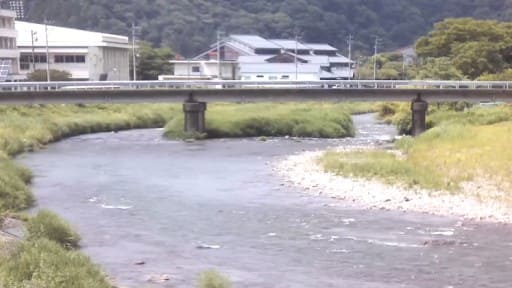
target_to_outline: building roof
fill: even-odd
[[[350,62],[355,63],[354,61],[350,61],[347,57],[340,55],[336,56],[329,56],[329,62],[334,63],[348,63]]]
[[[295,50],[296,48],[299,50],[310,50],[310,48],[297,41],[293,40],[283,39],[271,39],[268,41],[270,41],[276,44],[282,48],[288,50]]]
[[[102,33],[56,26],[48,25],[48,46],[55,47],[78,47],[101,46],[105,46],[123,48],[130,48],[128,37],[118,35]],[[34,45],[37,47],[46,46],[46,39],[45,26],[46,25],[21,21],[16,21],[15,25],[18,35],[17,43],[18,47],[32,47],[32,40],[31,33],[33,30],[36,34]]]
[[[308,47],[312,50],[317,51],[338,51],[338,49],[332,46],[327,44],[317,43],[304,43],[304,45]]]
[[[253,49],[280,49],[282,48],[278,45],[257,35],[230,35],[229,38],[239,42]]]
[[[263,73],[261,74],[270,73],[295,73],[297,68],[297,73],[305,73],[318,74],[320,70],[320,66],[316,64],[307,64],[299,63],[296,67],[295,63],[262,63],[258,64],[246,64],[240,65],[240,73]]]

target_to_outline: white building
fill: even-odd
[[[15,29],[15,22],[16,12],[11,10],[5,9],[0,9],[0,81],[12,80],[16,80],[17,76],[19,73],[19,58],[20,56],[16,44],[17,33]]]
[[[128,37],[87,31],[62,27],[32,23],[20,21],[16,21],[16,29],[18,33],[18,48],[20,52],[20,72],[25,75],[35,70],[46,70],[48,60],[51,69],[69,71],[73,80],[130,80],[129,56],[130,46]],[[47,44],[49,59],[47,59]]]
[[[256,35],[231,35],[220,42],[212,44],[209,49],[191,60],[170,61],[174,64],[174,78],[184,78],[194,73],[198,75],[207,75],[211,79],[273,80],[328,80],[351,79],[354,75],[352,67],[354,62],[338,53],[338,49],[326,44],[318,44],[304,43],[293,40],[283,39],[272,39],[268,40]],[[212,69],[208,66],[217,67],[218,52],[220,53],[221,67],[221,76],[218,75],[218,68]]]

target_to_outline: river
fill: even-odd
[[[396,134],[392,127],[377,123],[370,114],[353,117],[358,131],[355,138],[338,140],[292,139],[270,139],[212,140],[189,143],[163,139],[161,129],[85,135],[64,140],[36,153],[23,154],[17,160],[32,169],[35,175],[33,187],[39,207],[51,209],[72,223],[82,236],[83,251],[88,255],[121,285],[129,287],[194,287],[199,272],[212,268],[229,277],[236,287],[444,287],[512,287],[512,227],[507,225],[464,222],[454,218],[402,212],[361,210],[341,201],[308,195],[299,189],[285,186],[282,179],[272,174],[272,163],[294,153],[340,145],[375,145],[385,143]],[[157,284],[147,282],[150,277],[158,278],[167,274],[170,280]],[[444,245],[423,245],[433,239]]]

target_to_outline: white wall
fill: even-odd
[[[217,78],[218,72],[218,67],[216,62],[204,61],[196,61],[192,62],[182,62],[174,63],[174,75],[179,76],[210,76],[213,78]],[[223,79],[236,79],[236,63],[221,63],[221,74]],[[193,67],[198,67],[200,72],[193,72]]]
[[[297,80],[295,73],[289,73],[241,73],[241,80],[250,81],[279,81],[277,80],[286,81],[292,81],[296,80],[301,81],[312,81],[319,80],[319,73],[297,73]],[[256,77],[260,75],[264,77]],[[289,76],[287,78],[282,76]]]

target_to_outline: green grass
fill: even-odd
[[[349,137],[354,135],[354,129],[350,115],[374,110],[374,104],[358,103],[336,104],[308,103],[289,103],[285,104],[273,103],[263,103],[259,104],[215,104],[208,107],[206,118],[206,134],[199,137],[216,138],[224,138],[270,136],[286,136],[303,137],[334,138]],[[177,138],[187,137],[183,133],[183,116],[179,116],[169,122],[165,128],[165,135],[170,138]]]
[[[62,288],[112,288],[105,277],[97,266],[91,263],[90,259],[82,254],[75,251],[65,249],[56,242],[44,238],[31,241],[19,242],[17,248],[9,247],[10,253],[0,254],[0,287],[19,288],[35,287]]]
[[[219,273],[213,270],[209,270],[204,272],[200,274],[198,288],[227,288],[231,287],[231,284],[228,278],[225,277]]]
[[[397,149],[400,149],[404,156],[399,158],[386,151],[370,152],[330,153],[325,154],[320,161],[326,170],[343,175],[366,178],[377,178],[389,183],[394,183],[418,186],[427,189],[439,189],[456,193],[461,192],[461,184],[467,181],[488,182],[494,187],[504,192],[505,195],[486,194],[486,191],[479,191],[479,197],[483,200],[492,200],[505,201],[512,205],[512,151],[509,147],[512,140],[512,106],[507,105],[493,108],[467,108],[462,111],[457,111],[452,107],[442,105],[438,107],[434,106],[427,119],[432,128],[417,138],[405,137],[396,143]],[[397,120],[404,109],[401,104],[392,104],[384,109],[380,109],[381,116],[396,124],[401,123]]]
[[[30,241],[43,238],[56,242],[66,248],[78,248],[80,239],[80,236],[73,230],[69,224],[54,213],[47,210],[41,210],[34,217],[30,218],[26,225],[27,235],[26,239]]]

